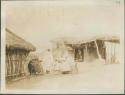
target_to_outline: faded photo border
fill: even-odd
[[[66,4],[66,0],[2,0],[1,3],[1,62],[0,67],[1,69],[0,74],[1,78],[0,81],[1,91],[0,93],[5,94],[83,94],[84,92],[85,91],[75,90],[77,91],[71,90],[59,90],[61,91],[57,90],[59,91],[55,90],[6,90],[5,83],[5,53],[6,55],[5,48],[6,44],[5,39],[6,41],[6,36],[5,36],[6,34],[5,29],[6,25],[6,21],[5,17],[6,19],[5,10],[5,2],[17,1],[22,2],[28,2],[30,3],[46,1],[46,2],[55,1],[53,2],[59,1],[57,2],[61,1],[65,1]],[[124,56],[125,51],[124,51],[124,45],[125,47],[124,41],[125,39],[123,34],[125,33],[123,32],[121,32],[120,39],[121,50],[123,50],[121,53],[122,55],[123,56]],[[125,62],[124,57],[123,58],[122,56],[121,61],[121,62]],[[121,66],[123,70],[124,70],[124,64],[121,65]],[[98,94],[96,93],[88,93],[91,94]],[[109,93],[105,93],[103,94],[107,94]],[[120,1],[124,2],[123,0]],[[70,2],[72,1],[70,0],[69,0]],[[72,0],[74,1],[76,0]],[[124,71],[123,72],[124,75]]]

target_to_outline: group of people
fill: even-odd
[[[55,57],[57,58],[53,58],[52,52],[49,48],[45,54],[44,58],[43,59],[43,68],[45,73],[58,72],[60,72],[64,74],[68,73],[77,72],[78,71],[77,66],[77,65],[74,61],[74,59],[70,56],[69,55],[67,51],[66,51],[60,56]]]
[[[29,61],[28,68],[30,75],[35,74],[42,74],[43,70],[42,72],[42,67],[40,63],[39,59],[33,59]]]
[[[55,55],[54,57],[51,49],[47,49],[42,58],[42,62],[39,61],[39,59],[33,59],[29,62],[28,67],[30,75],[40,73],[44,74],[47,73],[45,74],[52,73],[61,73],[65,74],[69,73],[78,72],[77,65],[74,61],[73,57],[70,56],[68,52],[68,51],[65,50],[62,52],[61,53],[59,49],[58,54],[57,53],[55,58]]]

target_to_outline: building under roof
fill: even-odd
[[[26,41],[20,37],[13,33],[8,29],[6,27],[6,79],[9,80],[17,78],[21,78],[22,76],[24,77],[26,75],[25,70],[25,66],[27,66],[26,63],[26,59],[28,55],[30,52],[31,51],[35,51],[36,49],[32,44]]]

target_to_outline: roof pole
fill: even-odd
[[[94,42],[96,46],[96,48],[97,54],[99,59],[101,59],[101,55],[100,55],[98,46],[96,40]]]

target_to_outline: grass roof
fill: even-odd
[[[9,49],[23,49],[29,51],[35,51],[36,49],[32,44],[26,41],[20,37],[13,33],[8,29],[6,27],[6,48]]]

